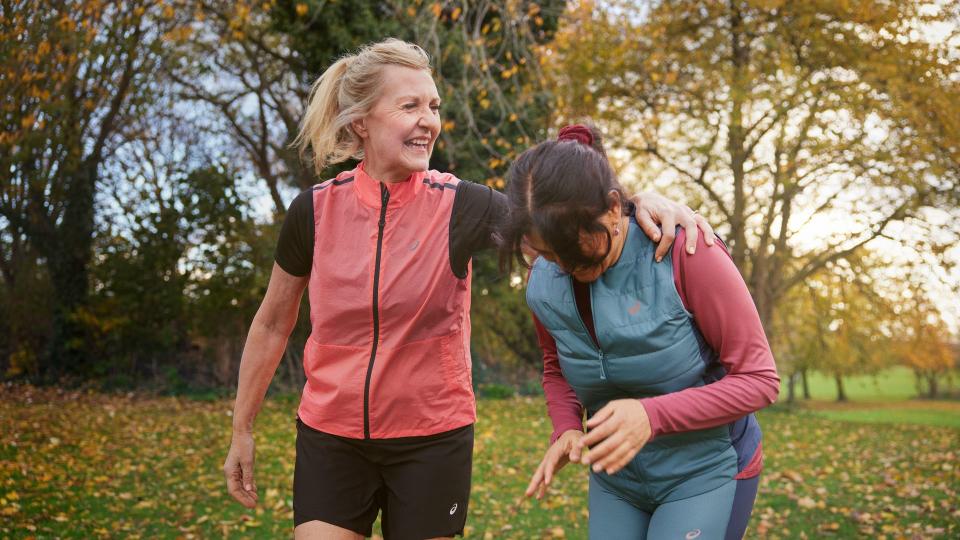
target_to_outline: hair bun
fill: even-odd
[[[574,140],[586,145],[592,147],[594,142],[594,138],[590,129],[586,126],[579,124],[575,124],[562,127],[558,135],[557,140]]]

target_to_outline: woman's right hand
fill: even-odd
[[[226,459],[223,468],[227,484],[228,493],[242,505],[251,509],[256,506],[258,499],[254,477],[254,459],[255,451],[254,440],[252,432],[239,433],[235,431],[233,435],[230,448]]]
[[[535,495],[537,499],[542,499],[555,473],[571,461],[579,462],[581,458],[581,452],[580,445],[576,444],[584,435],[583,431],[575,430],[568,430],[563,433],[549,448],[533,476],[524,494],[528,497]]]

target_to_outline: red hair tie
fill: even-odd
[[[580,124],[576,124],[566,126],[560,129],[557,140],[573,140],[591,147],[593,146],[594,138],[592,133],[588,127]]]

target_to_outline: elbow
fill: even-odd
[[[780,381],[778,376],[774,375],[766,379],[763,386],[762,396],[763,402],[763,407],[769,406],[776,402],[779,396],[780,388]]]
[[[257,327],[265,334],[284,339],[288,339],[296,325],[297,319],[296,312],[294,312],[292,317],[287,315],[273,312],[259,312],[254,318],[252,326]]]

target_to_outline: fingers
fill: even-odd
[[[662,237],[655,252],[655,261],[660,262],[673,243],[675,238],[676,221],[674,215],[668,213],[662,217]]]
[[[614,433],[595,446],[591,446],[585,462],[590,464],[594,472],[601,472],[604,468],[604,463],[607,463],[610,454],[614,452],[624,442],[622,436],[618,433]]]
[[[570,450],[568,456],[568,458],[571,462],[578,463],[582,460],[582,447],[579,442],[575,442]]]
[[[660,240],[661,234],[660,229],[654,221],[649,211],[643,208],[638,208],[635,214],[635,218],[641,228],[650,239],[655,242]]]
[[[685,207],[680,220],[680,225],[684,228],[686,235],[686,240],[685,244],[686,252],[691,255],[695,253],[699,234],[699,230],[695,219],[696,215],[693,211]]]
[[[695,218],[698,228],[704,233],[704,241],[707,246],[714,246],[715,233],[712,227],[704,217],[699,214],[695,214]]]
[[[252,460],[242,462],[241,466],[241,470],[244,489],[248,492],[255,492],[256,488],[254,478],[254,465]]]
[[[637,450],[626,439],[621,439],[618,444],[610,449],[603,458],[596,462],[593,466],[594,472],[604,471],[608,474],[614,474],[627,465],[636,454]]]
[[[549,486],[553,478],[554,474],[562,466],[561,462],[566,451],[565,448],[552,448],[545,459],[544,478],[544,485]]]
[[[609,418],[614,413],[614,409],[609,403],[603,407],[595,414],[587,420],[586,426],[591,429],[595,427],[601,423]]]
[[[542,482],[546,459],[546,457],[541,462],[536,471],[533,475],[525,491],[525,496],[529,497],[534,495],[536,492],[540,491],[537,497],[538,499],[542,497]]]
[[[617,430],[616,422],[610,421],[602,424],[583,437],[580,441],[581,448],[586,447],[590,448],[590,452],[583,456],[581,460],[584,464],[589,464],[596,460],[594,452],[594,447],[615,433]]]
[[[243,474],[240,468],[239,463],[231,469],[224,468],[228,486],[228,493],[239,503],[248,508],[255,508],[258,498],[256,492],[243,489]]]

